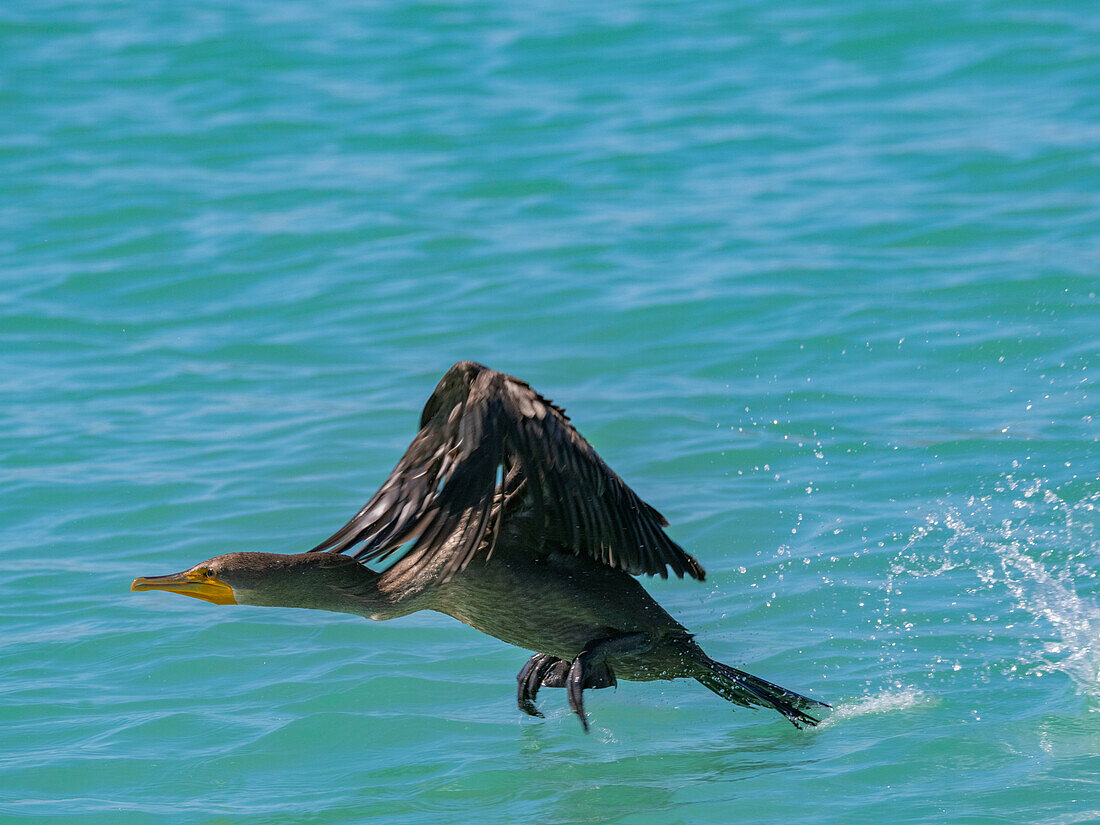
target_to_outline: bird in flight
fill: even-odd
[[[422,610],[439,611],[501,640],[534,652],[517,676],[518,709],[533,716],[543,716],[534,703],[540,687],[565,688],[569,705],[588,731],[582,691],[614,686],[617,680],[694,679],[733,704],[774,709],[797,727],[819,723],[807,710],[829,706],[709,658],[690,634],[647,593],[635,576],[672,574],[704,580],[704,568],[665,534],[666,519],[625,484],[572,425],[565,411],[514,377],[465,360],[445,373],[423,410],[417,435],[383,486],[340,530],[305,554],[236,552],[214,557],[178,574],[134,579],[132,591],[164,590],[215,603],[312,608],[387,620]],[[404,549],[399,559],[381,573],[366,567]]]

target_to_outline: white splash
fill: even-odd
[[[1005,574],[1004,583],[1020,608],[1046,623],[1055,633],[1057,637],[1042,639],[1047,669],[1064,671],[1087,693],[1100,696],[1100,609],[1077,593],[1071,578],[1056,570],[1052,571],[1025,553],[1017,541],[996,548]]]
[[[1085,693],[1100,697],[1100,606],[1093,595],[1100,572],[1100,543],[1097,539],[1096,521],[1100,492],[1070,502],[1040,479],[1019,480],[1007,475],[992,495],[971,499],[964,511],[953,506],[916,529],[894,563],[886,583],[887,616],[892,608],[890,597],[901,593],[902,582],[949,573],[977,576],[980,589],[1006,594],[1018,618],[991,616],[972,620],[1001,624],[1004,631],[1017,627],[1020,612],[1035,631],[1023,637],[1022,659],[1042,671],[1064,671]]]
[[[825,728],[846,720],[867,715],[896,712],[930,704],[931,700],[924,692],[912,687],[883,691],[875,695],[838,703],[830,714],[818,727]]]

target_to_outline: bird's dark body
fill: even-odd
[[[430,595],[431,607],[504,642],[572,662],[591,640],[643,633],[652,646],[637,655],[610,655],[607,661],[618,678],[640,681],[690,675],[689,654],[695,646],[688,631],[677,622],[629,575],[554,549],[536,557],[502,542],[488,561],[479,560]]]
[[[640,574],[704,577],[703,567],[665,534],[663,516],[639,498],[599,457],[561,410],[517,379],[471,362],[460,362],[445,374],[423,410],[420,432],[379,492],[342,528],[307,554],[234,553],[214,558],[176,576],[135,580],[134,589],[167,589],[223,603],[305,607],[346,612],[382,621],[426,609],[441,612],[503,641],[535,652],[518,676],[518,707],[531,715],[540,715],[533,702],[540,686],[566,687],[569,703],[586,727],[582,690],[614,685],[617,678],[640,681],[692,677],[736,705],[772,707],[797,726],[818,722],[804,710],[821,703],[710,659],[687,632],[633,578]],[[404,548],[404,556],[380,574],[358,562],[384,558]]]

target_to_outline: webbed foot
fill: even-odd
[[[525,664],[517,676],[517,701],[519,709],[529,715],[542,718],[543,714],[539,711],[534,703],[540,687],[566,688],[571,671],[571,663],[548,654],[539,653],[532,656]],[[591,662],[586,668],[583,678],[583,689],[597,689],[616,686],[616,679],[609,665],[605,661]]]
[[[517,694],[517,701],[520,710],[532,716],[543,718],[542,713],[538,710],[534,703],[539,688],[544,682],[544,678],[552,669],[556,665],[562,665],[566,664],[559,659],[548,654],[539,653],[532,656],[523,667],[517,676],[518,689]]]
[[[643,653],[651,647],[651,641],[646,634],[638,632],[611,638],[600,639],[589,643],[573,661],[569,669],[566,681],[567,695],[570,707],[578,716],[585,732],[589,731],[583,704],[583,689],[590,687],[600,687],[615,686],[616,680],[613,672],[606,660],[608,656]]]

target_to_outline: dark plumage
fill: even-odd
[[[447,371],[424,408],[418,434],[383,486],[344,527],[306,554],[230,553],[173,576],[136,579],[132,590],[163,589],[216,602],[314,608],[359,614],[380,621],[424,609],[440,611],[504,641],[537,652],[518,675],[518,706],[527,713],[541,716],[533,703],[540,686],[567,688],[568,701],[587,730],[582,689],[613,686],[618,678],[645,680],[691,677],[735,704],[773,708],[797,726],[818,723],[806,710],[823,704],[709,659],[683,626],[666,613],[632,577],[640,574],[704,578],[703,567],[665,534],[666,519],[639,498],[604,462],[574,428],[563,411],[519,380],[472,362],[461,362]],[[387,557],[410,543],[408,551],[386,571],[378,574],[359,563]]]

